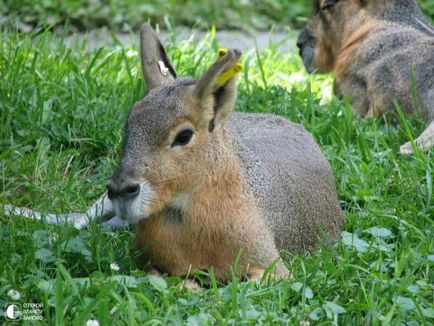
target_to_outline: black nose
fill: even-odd
[[[120,185],[116,183],[111,180],[108,184],[107,186],[108,190],[108,196],[110,200],[120,197],[122,197],[126,199],[133,199],[137,197],[140,192],[140,185],[137,183],[124,183]]]
[[[306,28],[304,28],[299,35],[296,43],[297,47],[301,50],[303,49],[307,41],[308,42],[309,40],[309,33],[308,33]]]
[[[300,39],[299,38],[296,44],[299,50],[302,50],[304,45],[304,41]]]

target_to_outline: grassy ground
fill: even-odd
[[[0,20],[6,26],[26,30],[35,26],[63,26],[67,22],[70,28],[80,30],[104,26],[108,26],[112,29],[137,29],[145,20],[149,19],[164,26],[169,21],[176,24],[195,25],[206,28],[214,25],[220,28],[240,28],[251,27],[268,29],[273,25],[285,26],[290,25],[299,27],[312,10],[313,0],[245,0],[241,1],[225,0],[216,1],[210,0],[201,1],[193,0],[96,0],[87,0],[83,1],[73,0],[64,1],[52,0],[5,0],[0,3]],[[427,15],[434,19],[434,0],[421,0],[420,3]]]
[[[96,319],[103,325],[184,324],[289,324],[383,324],[396,325],[400,323],[429,325],[434,321],[434,258],[433,153],[404,158],[397,154],[399,145],[424,128],[417,120],[402,121],[399,127],[382,120],[361,121],[354,118],[348,104],[331,98],[331,80],[327,77],[309,78],[303,71],[299,57],[293,53],[281,54],[272,46],[258,56],[253,51],[243,56],[245,69],[240,79],[238,110],[275,113],[302,124],[313,134],[331,163],[336,176],[338,193],[347,219],[342,240],[334,246],[304,256],[287,253],[285,260],[295,279],[259,285],[234,279],[229,285],[218,286],[212,277],[201,277],[210,288],[200,294],[171,286],[180,282],[178,277],[169,277],[163,280],[143,274],[135,264],[132,233],[127,230],[119,232],[103,231],[96,224],[81,232],[68,227],[57,227],[34,221],[8,217],[0,212],[0,307],[11,301],[43,303],[45,323],[83,325],[84,321]],[[79,43],[68,49],[50,34],[42,34],[32,39],[28,36],[2,33],[0,41],[0,204],[9,203],[48,212],[84,211],[102,192],[120,156],[122,128],[128,109],[144,94],[136,48],[101,48],[87,54]],[[184,42],[177,48],[169,45],[169,52],[180,73],[197,75],[212,62],[217,47],[211,36],[199,45]]]

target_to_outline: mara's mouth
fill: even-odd
[[[183,213],[188,212],[192,202],[193,192],[189,191],[177,192],[173,193],[169,188],[165,188],[153,187],[148,181],[138,183],[140,187],[139,191],[135,191],[134,196],[129,195],[129,192],[122,196],[115,196],[110,199],[116,216],[122,220],[132,224],[151,217],[157,215],[166,208],[171,208]]]
[[[116,199],[112,201],[113,208],[117,217],[118,217],[122,220],[126,221],[130,223],[135,223],[143,219],[145,219],[149,216],[146,209],[146,206],[144,207],[138,203],[136,199],[130,200]]]
[[[122,220],[126,221],[130,223],[136,223],[141,220],[148,218],[151,214],[150,213],[150,207],[153,200],[154,194],[150,185],[148,182],[140,182],[140,190],[137,196],[133,198],[126,196],[121,196],[111,199],[112,205],[116,215],[118,217]]]

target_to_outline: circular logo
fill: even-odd
[[[6,309],[6,315],[9,320],[19,320],[21,317],[21,311],[20,307],[16,304],[10,304]]]

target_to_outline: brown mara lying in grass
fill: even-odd
[[[240,251],[239,274],[259,280],[268,266],[275,262],[275,277],[285,278],[290,274],[279,257],[279,251],[301,252],[314,249],[322,234],[335,242],[342,231],[343,216],[337,196],[334,178],[329,164],[312,137],[303,127],[273,115],[232,112],[236,99],[236,78],[220,84],[217,77],[237,64],[241,54],[238,50],[231,50],[217,61],[197,80],[190,78],[178,78],[174,68],[156,34],[149,25],[143,25],[141,33],[141,53],[143,73],[150,92],[132,108],[126,127],[126,140],[122,161],[108,184],[108,192],[85,214],[69,214],[62,217],[47,214],[46,219],[54,223],[70,221],[80,229],[88,224],[88,218],[114,225],[121,220],[136,224],[136,241],[138,249],[146,249],[139,261],[154,272],[181,276],[190,270],[215,269],[218,280],[227,281],[231,278],[231,267]],[[9,213],[40,218],[40,214],[26,209],[8,207]]]

